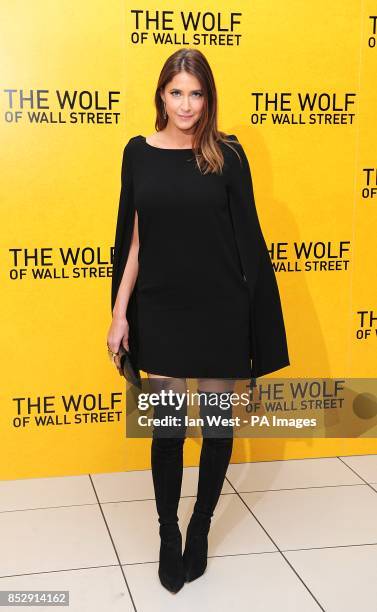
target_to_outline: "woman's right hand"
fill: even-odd
[[[113,353],[118,353],[121,343],[129,352],[128,336],[129,338],[129,325],[127,320],[125,316],[113,316],[112,322],[109,329],[107,337],[107,345]],[[114,355],[114,362],[119,371],[120,365],[120,360],[119,355]]]

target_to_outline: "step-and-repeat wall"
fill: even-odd
[[[377,7],[373,0],[354,2],[316,0],[316,4],[294,0],[241,0],[234,6],[224,1],[140,2],[85,0],[18,2],[2,0],[0,30],[1,69],[0,80],[2,295],[1,479],[149,468],[149,439],[127,439],[125,432],[125,383],[107,357],[106,341],[110,320],[110,295],[114,233],[119,196],[123,146],[132,135],[154,133],[154,89],[165,58],[184,45],[202,50],[214,71],[219,99],[219,128],[237,136],[245,148],[252,170],[257,209],[276,272],[284,310],[291,363],[275,377],[373,377],[377,370],[377,291],[376,287],[377,169],[376,127]],[[325,436],[318,438],[236,439],[232,462],[376,452],[376,439],[369,435],[366,418],[362,439]],[[185,448],[185,465],[197,465],[200,446],[198,439],[188,439]]]

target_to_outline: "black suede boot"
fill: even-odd
[[[206,405],[204,401],[200,401],[200,416],[204,419],[202,448],[201,450],[197,498],[187,530],[185,547],[183,557],[185,580],[190,582],[201,576],[205,572],[207,565],[208,543],[208,535],[211,523],[211,519],[220,496],[226,473],[231,457],[233,445],[233,430],[232,426],[218,427],[209,427],[204,416],[208,415],[221,414],[225,417],[231,417],[231,410],[222,410],[217,406]],[[213,392],[201,392],[212,396]]]
[[[185,439],[185,429],[183,425],[172,430],[168,430],[162,427],[154,428],[151,449],[151,458],[152,474],[155,493],[156,504],[160,525],[159,532],[161,540],[160,547],[158,576],[162,585],[172,593],[177,593],[185,583],[182,555],[182,536],[179,528],[177,511],[180,497],[183,472],[183,447]],[[162,406],[155,406],[154,416],[160,418],[166,414],[173,413],[170,408]],[[175,412],[176,416],[184,416],[187,406],[180,411]]]

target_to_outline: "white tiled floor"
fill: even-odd
[[[231,607],[241,612],[308,612],[319,610],[327,612],[377,612],[377,455],[262,462],[230,465],[210,531],[208,565],[205,574],[173,596],[161,586],[158,577],[159,536],[151,470],[72,477],[0,481],[0,590],[69,590],[71,612],[148,612],[188,610],[227,612]],[[198,468],[185,468],[179,514],[183,538],[195,500]],[[47,605],[44,610],[57,609]]]

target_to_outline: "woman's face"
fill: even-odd
[[[199,81],[196,77],[184,71],[176,75],[165,87],[161,97],[165,101],[168,120],[174,124],[178,129],[189,132],[193,128],[200,118],[204,103],[204,94]]]

